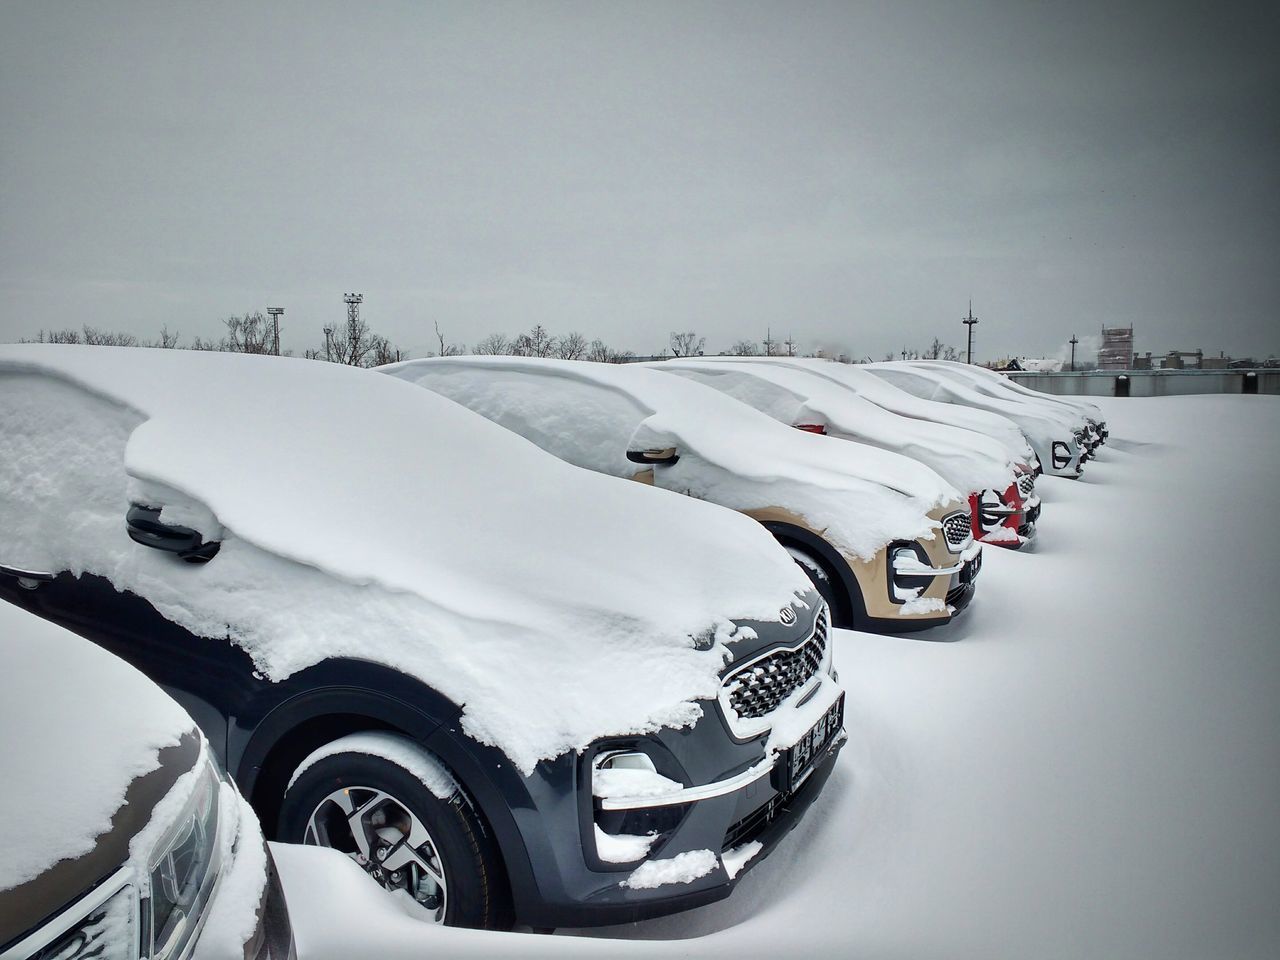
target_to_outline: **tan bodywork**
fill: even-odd
[[[903,605],[891,601],[887,553],[888,547],[883,547],[868,561],[843,551],[838,551],[848,564],[860,588],[867,616],[873,619],[908,622],[947,622],[951,617],[950,612],[903,613]],[[760,522],[779,522],[802,528],[827,542],[824,529],[817,529],[801,517],[780,506],[740,511]],[[957,562],[958,554],[949,551],[940,526],[933,540],[917,539],[916,543],[924,549],[931,566],[942,569],[952,566]],[[921,598],[934,598],[944,603],[950,584],[951,574],[935,576],[929,587],[922,593]],[[928,517],[937,521],[954,512],[968,513],[968,506],[959,500],[929,512]],[[654,483],[654,467],[647,467],[636,472],[631,479],[650,485]]]
[[[887,553],[886,547],[880,549],[872,559],[865,560],[843,551],[838,551],[848,564],[860,588],[867,616],[874,619],[908,622],[947,622],[952,615],[948,612],[902,613],[903,605],[891,602]],[[825,531],[814,527],[797,515],[779,507],[742,511],[760,522],[781,522],[800,527],[825,540]],[[958,555],[950,552],[940,527],[932,540],[920,539],[914,541],[923,548],[932,567],[945,568],[956,564]],[[936,576],[921,598],[935,598],[944,602],[951,580],[950,574]],[[967,509],[957,501],[928,513],[930,518],[939,521],[948,514]]]

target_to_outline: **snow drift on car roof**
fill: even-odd
[[[31,569],[97,574],[151,602],[163,615],[202,636],[233,638],[273,680],[334,656],[381,662],[424,679],[463,708],[466,732],[505,751],[523,770],[606,734],[641,732],[694,721],[702,711],[696,700],[714,697],[734,629],[728,618],[771,620],[809,585],[801,572],[754,521],[690,499],[577,470],[444,398],[389,377],[308,360],[178,351],[37,345],[0,346],[0,561]],[[130,501],[165,506],[164,517],[224,540],[215,560],[197,567],[130,542],[123,527]]]
[[[884,409],[843,386],[808,370],[769,363],[735,362],[704,362],[697,359],[675,359],[652,364],[652,369],[678,374],[708,385],[788,425],[811,423],[824,425],[830,433],[841,433],[925,463],[963,493],[1007,487],[1013,476],[1015,466],[1003,445],[988,437],[966,430],[901,416]]]
[[[656,474],[654,483],[742,511],[780,506],[795,513],[846,552],[869,560],[890,540],[934,537],[938,523],[927,516],[930,510],[960,500],[958,492],[927,466],[893,452],[799,432],[704,385],[637,366],[515,357],[452,357],[409,361],[381,368],[386,372],[437,391],[509,427],[573,463],[620,477],[632,477],[638,468],[626,458],[627,451],[677,448],[679,461]]]

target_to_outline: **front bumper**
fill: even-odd
[[[842,709],[844,694],[835,679],[824,674],[816,687],[798,703],[784,703],[768,737],[765,757],[736,774],[707,783],[687,786],[663,796],[596,798],[593,818],[599,811],[641,813],[651,810],[684,810],[680,824],[648,853],[647,862],[670,860],[682,854],[709,851],[717,856],[713,870],[687,884],[669,884],[652,889],[634,889],[624,882],[641,866],[641,862],[615,865],[609,884],[598,889],[581,906],[572,925],[594,925],[627,922],[664,915],[728,897],[744,873],[763,860],[799,820],[823,787],[847,738],[842,725],[832,726],[820,749],[804,767],[803,777],[793,784],[790,763],[797,741],[805,743],[804,733]]]
[[[811,676],[765,714],[769,722],[757,729],[715,698],[704,702],[701,716],[691,727],[604,738],[583,749],[540,762],[531,773],[522,776],[497,749],[480,746],[476,755],[490,776],[508,781],[501,789],[515,832],[501,836],[518,923],[535,927],[585,927],[625,923],[684,910],[728,897],[744,870],[760,862],[795,824],[821,789],[845,740],[842,724],[833,721],[828,712],[843,694],[826,656]],[[801,607],[798,625],[744,620],[756,636],[744,640],[721,677],[730,682],[759,661],[809,648],[825,609],[814,592]],[[689,883],[632,887],[630,881],[645,863],[666,861],[691,853],[707,871]],[[661,781],[655,793],[652,779],[637,792],[634,779],[596,784],[600,763],[644,753]],[[806,753],[812,758],[803,781],[791,790],[774,768],[779,757],[793,759]],[[651,833],[658,836],[646,852],[616,841]],[[826,737],[812,739],[819,718]]]

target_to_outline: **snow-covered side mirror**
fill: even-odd
[[[635,463],[650,465],[658,464],[665,465],[673,465],[680,459],[674,446],[660,449],[640,450],[628,450],[627,455],[628,460]]]
[[[194,563],[205,563],[216,555],[220,546],[219,541],[205,542],[200,532],[192,528],[163,522],[160,518],[161,508],[134,503],[129,509],[126,519],[127,532],[134,541],[145,546],[175,554],[182,559]]]

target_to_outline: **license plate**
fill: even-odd
[[[961,584],[971,583],[975,580],[981,570],[982,560],[982,554],[978,553],[970,562],[964,565],[959,574],[959,579]]]
[[[774,788],[782,793],[790,793],[799,788],[813,771],[818,760],[825,756],[826,748],[843,728],[844,693],[838,699],[810,729],[793,746],[783,751],[775,768]]]

